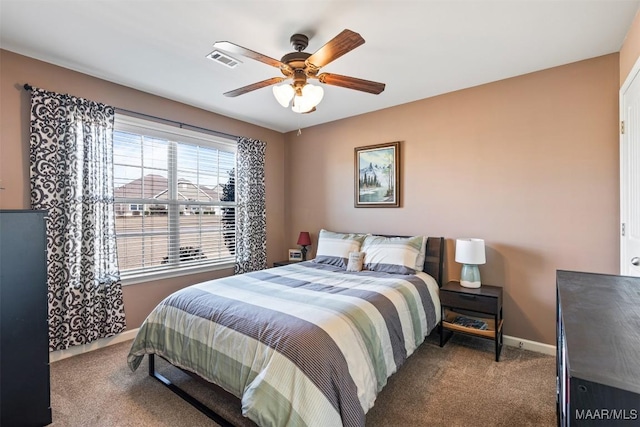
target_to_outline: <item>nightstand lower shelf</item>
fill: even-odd
[[[491,339],[495,339],[496,335],[495,320],[492,318],[487,318],[471,316],[466,314],[457,313],[446,309],[443,321],[443,327],[447,330],[469,334]],[[458,316],[461,316],[468,319],[485,322],[487,325],[487,329],[481,329],[473,327],[461,325],[454,322]],[[501,331],[503,322],[501,319],[497,329],[498,333]]]
[[[495,325],[496,321],[492,318],[484,318],[478,317],[474,319],[480,319],[487,323],[487,329],[481,329],[460,325],[453,322],[454,318],[448,318],[446,313],[440,325],[440,346],[443,347],[448,341],[454,333],[460,333],[494,341],[495,345],[495,362],[499,361],[503,345],[503,333],[502,329],[503,325],[503,321],[501,318],[498,322],[498,327],[496,330]],[[473,317],[466,314],[462,315],[467,318],[471,318]],[[449,312],[456,316],[458,313]]]

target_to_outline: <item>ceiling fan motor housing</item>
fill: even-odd
[[[309,71],[311,71],[305,64],[306,59],[311,55],[305,52],[291,52],[282,57],[281,61],[289,66],[292,70],[280,69],[286,77],[292,77],[294,81],[294,87],[302,86],[306,83],[306,79],[310,76]]]

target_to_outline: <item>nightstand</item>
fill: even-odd
[[[301,262],[299,261],[294,261],[284,260],[282,261],[278,261],[273,263],[273,267],[278,267],[296,263]]]
[[[462,333],[487,339],[495,340],[495,360],[498,362],[503,344],[503,324],[502,309],[503,291],[501,287],[483,285],[479,288],[470,288],[462,287],[458,281],[451,281],[440,289],[441,312],[442,318],[440,325],[440,347],[444,345],[454,333]],[[481,329],[475,326],[483,322],[487,325],[487,329]],[[464,321],[455,322],[458,316],[465,317]],[[446,331],[449,335],[445,338]]]

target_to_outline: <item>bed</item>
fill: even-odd
[[[390,377],[424,340],[440,321],[439,287],[442,283],[444,238],[377,236],[329,232],[321,230],[315,260],[209,281],[179,290],[162,301],[149,315],[139,330],[128,355],[128,364],[133,371],[138,368],[145,354],[149,355],[149,373],[220,424],[226,423],[220,417],[155,371],[154,356],[159,356],[175,366],[223,388],[240,399],[243,415],[261,426],[364,426],[366,413],[374,404],[377,395]],[[377,244],[367,246],[365,242],[377,240]]]

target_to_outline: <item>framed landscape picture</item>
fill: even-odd
[[[355,207],[400,207],[400,141],[388,143],[355,148]]]

